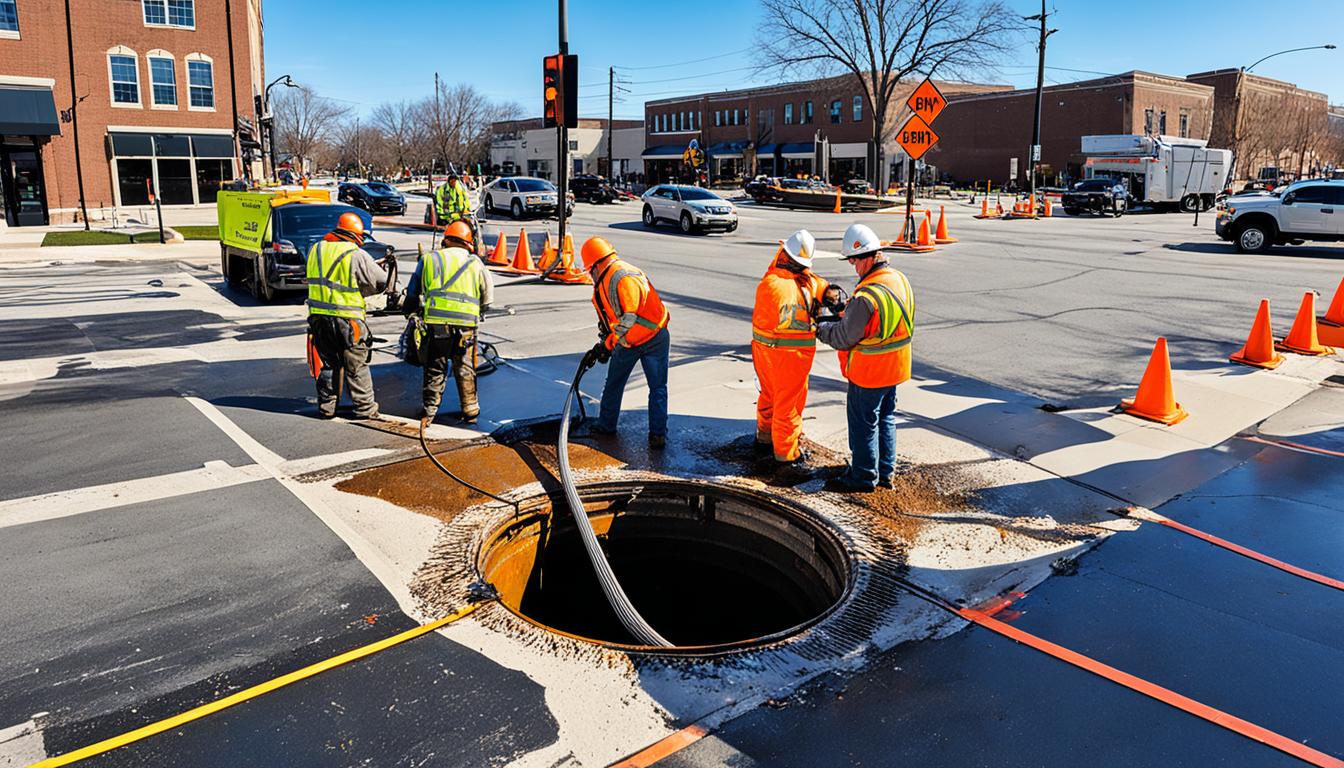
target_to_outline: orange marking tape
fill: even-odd
[[[1310,764],[1324,768],[1344,768],[1344,761],[1257,725],[1214,708],[1021,630],[971,608],[957,608],[956,613],[971,622],[1161,702],[1276,749]]]
[[[1344,581],[1336,579],[1295,566],[1194,528],[1164,517],[1159,517],[1156,522],[1200,539],[1240,555],[1314,582],[1338,589],[1344,590]]]
[[[695,743],[708,734],[708,730],[699,725],[692,724],[666,737],[638,752],[618,762],[612,764],[609,768],[645,768]]]

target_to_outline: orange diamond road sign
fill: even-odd
[[[926,79],[915,89],[907,100],[905,104],[927,124],[932,124],[946,106],[946,100],[931,80]]]
[[[916,113],[911,116],[898,132],[897,137],[898,142],[912,160],[918,160],[931,148],[936,144],[939,138],[932,128]]]

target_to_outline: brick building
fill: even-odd
[[[1168,135],[1208,140],[1215,110],[1215,88],[1181,78],[1136,71],[1118,75],[1043,88],[1041,143],[1042,175],[1047,182],[1081,178],[1085,156],[1080,152],[1082,135],[1124,134]],[[924,158],[939,174],[962,182],[1027,183],[1027,157],[1032,138],[1035,89],[1026,89],[976,94],[947,94],[948,106],[933,126],[941,140]]]
[[[79,175],[90,219],[104,218],[114,210],[149,205],[149,182],[156,186],[164,206],[211,205],[221,184],[243,174],[238,134],[250,139],[255,96],[264,88],[261,0],[69,0],[69,18],[64,0],[0,0],[0,191],[6,224],[20,226],[75,220],[80,207]]]
[[[871,106],[851,75],[762,87],[662,99],[645,103],[645,172],[650,181],[665,181],[683,175],[682,154],[693,138],[706,153],[711,181],[737,180],[755,175],[819,175],[836,182],[868,176],[869,164],[875,162],[871,144],[873,128]],[[892,136],[905,114],[904,102],[917,81],[898,86],[890,104],[887,131]],[[945,95],[1003,90],[1008,86],[939,82]],[[882,154],[894,168],[904,155],[889,137]]]
[[[1250,73],[1234,68],[1229,68],[1187,75],[1188,80],[1214,88],[1215,108],[1212,144],[1234,150],[1235,178],[1256,178],[1263,170],[1273,173],[1266,178],[1277,178],[1280,173],[1291,176],[1312,175],[1331,160],[1329,106],[1326,94],[1299,88],[1294,84]]]

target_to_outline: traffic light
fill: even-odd
[[[556,127],[560,125],[570,128],[577,127],[577,76],[578,72],[577,55],[556,55],[543,57],[543,127]]]

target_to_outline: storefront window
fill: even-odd
[[[194,203],[194,180],[192,176],[190,159],[179,159],[157,158],[159,188],[163,205],[189,205]]]
[[[123,206],[149,205],[149,188],[148,184],[152,177],[152,167],[153,161],[149,159],[117,159],[116,167],[121,204]]]
[[[232,180],[232,160],[202,159],[197,158],[196,163],[196,176],[197,190],[200,204],[210,204],[216,202],[218,193],[223,183]]]

